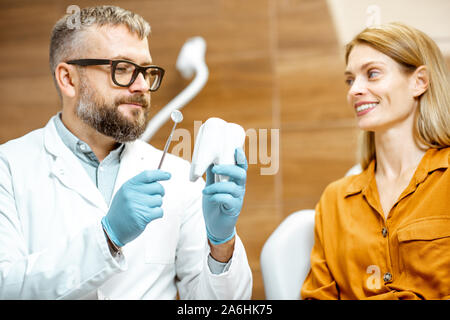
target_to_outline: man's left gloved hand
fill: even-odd
[[[238,147],[235,152],[236,165],[212,165],[207,169],[206,176],[206,186],[203,191],[203,211],[207,232],[207,236],[211,243],[216,245],[224,243],[232,239],[235,234],[235,226],[243,204],[248,164],[243,149]],[[229,177],[229,181],[214,182],[214,174],[218,174]]]

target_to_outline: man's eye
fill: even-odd
[[[117,67],[119,68],[116,68],[116,72],[120,72],[123,73],[128,72],[130,68],[121,67]]]
[[[117,64],[115,69],[116,73],[121,73],[126,74],[124,73],[129,73],[133,72],[134,68],[135,67],[131,65],[132,64],[121,62]]]

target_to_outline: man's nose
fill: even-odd
[[[144,77],[142,73],[139,73],[135,80],[131,86],[129,86],[129,90],[132,92],[142,92],[144,93],[149,92],[149,85],[147,81]]]

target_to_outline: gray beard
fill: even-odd
[[[133,141],[139,138],[145,130],[150,119],[148,118],[149,110],[148,104],[142,95],[137,98],[124,100],[123,98],[113,103],[108,103],[101,97],[97,97],[92,88],[87,86],[85,81],[81,81],[80,92],[80,98],[76,110],[76,114],[82,121],[101,133],[112,138],[117,142],[121,143]],[[140,113],[137,109],[132,112],[136,116],[135,120],[131,120],[121,114],[117,107],[122,103],[133,102],[138,102],[145,103],[144,113]]]

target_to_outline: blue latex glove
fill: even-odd
[[[232,239],[235,234],[235,226],[242,207],[245,192],[246,174],[248,167],[244,151],[239,147],[235,152],[236,165],[211,165],[206,172],[206,186],[203,191],[203,211],[208,238],[212,244],[222,244]],[[230,177],[229,181],[214,182],[214,173]]]
[[[133,240],[141,234],[145,229],[148,223],[155,219],[163,217],[162,202],[162,198],[165,192],[163,186],[158,181],[171,179],[170,173],[158,170],[152,171],[144,171],[124,183],[113,198],[110,208],[106,216],[102,218],[102,224],[111,241],[115,244],[120,247]]]

